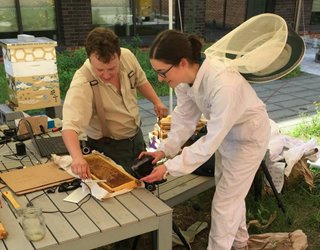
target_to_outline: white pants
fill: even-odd
[[[215,155],[215,178],[216,188],[212,203],[211,220],[211,228],[209,234],[208,250],[230,250],[232,246],[237,247],[243,247],[247,245],[247,241],[249,237],[246,226],[246,217],[245,198],[250,188],[257,170],[266,152],[269,140],[270,130],[269,120],[266,114],[263,114],[258,117],[250,124],[246,124],[244,128],[240,128],[239,132],[232,138],[226,138],[219,148]],[[247,136],[249,140],[237,140]]]

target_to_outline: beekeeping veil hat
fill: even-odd
[[[305,51],[305,44],[301,37],[289,27],[287,25],[284,19],[279,16],[274,14],[267,13],[255,16],[246,21],[223,37],[207,49],[204,52],[207,58],[216,58],[224,62],[226,66],[236,68],[249,82],[258,83],[271,81],[282,77],[289,73],[297,67],[303,58]]]

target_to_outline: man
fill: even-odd
[[[91,178],[89,167],[82,154],[78,138],[79,133],[85,132],[88,137],[88,143],[91,148],[101,152],[129,171],[133,161],[145,147],[143,136],[140,128],[141,120],[137,103],[136,92],[136,88],[146,98],[153,103],[155,111],[158,117],[166,116],[168,111],[166,107],[159,98],[148,81],[145,74],[134,55],[128,49],[120,48],[119,39],[112,30],[104,28],[95,28],[87,36],[85,47],[88,58],[83,65],[75,74],[71,83],[64,102],[63,109],[63,126],[62,135],[66,146],[72,158],[71,170],[82,179]],[[103,114],[102,121],[100,120],[96,110],[100,108],[95,103],[95,97],[91,83],[96,80],[101,98]],[[105,124],[104,130],[101,123]]]

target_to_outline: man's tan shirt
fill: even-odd
[[[137,99],[136,88],[148,82],[145,74],[132,52],[125,48],[121,48],[120,65],[120,74],[121,96],[117,91],[115,87],[109,83],[105,83],[95,75],[91,67],[90,61],[87,59],[82,67],[87,67],[95,78],[99,83],[99,89],[105,114],[105,121],[110,133],[109,137],[116,139],[124,139],[132,137],[136,133],[141,121]],[[79,68],[76,72],[71,83],[63,105],[63,129],[71,129],[79,133],[85,132],[90,138],[99,139],[103,137],[102,130],[93,99],[93,92],[91,87],[89,81],[94,80],[84,76],[83,72]]]

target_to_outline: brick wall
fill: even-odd
[[[276,1],[275,12],[275,14],[277,14],[284,18],[286,20],[287,24],[294,28],[295,28],[295,22],[294,24],[295,19],[296,7],[296,0],[282,0],[280,1]],[[302,34],[304,29],[308,30],[310,22],[311,17],[312,1],[313,0],[306,0],[301,2],[304,4],[301,7],[301,13],[299,26],[299,30]]]
[[[247,0],[228,0],[227,3],[226,8],[225,27],[230,28],[234,28],[238,26],[246,20],[246,16]]]
[[[169,2],[168,0],[160,0],[162,1],[157,0],[153,0],[153,8],[155,11],[155,15],[159,16],[160,14],[164,16],[168,16]],[[173,14],[175,10],[175,0],[172,0],[173,4]]]
[[[184,31],[190,33],[194,33],[200,36],[204,36],[205,24],[205,16],[206,4],[206,0],[189,0],[184,2],[184,21],[183,19],[184,27]]]
[[[234,28],[246,20],[246,16],[247,0],[206,0],[205,23],[208,24],[214,24],[219,27]],[[294,26],[295,15],[296,9],[296,0],[275,0],[275,9],[274,13],[280,15],[287,21],[288,25]],[[299,31],[302,35],[304,32],[308,33],[311,15],[312,4],[313,0],[306,0],[302,1],[301,14],[299,27]],[[227,14],[224,18],[224,11]],[[226,5],[226,11],[225,8],[225,3]]]
[[[84,45],[85,39],[88,33],[92,28],[91,4],[91,0],[76,0],[78,1],[70,0],[59,0],[59,7],[61,11],[60,16],[60,24],[62,28],[61,33],[61,39],[64,46],[71,47],[75,47]]]
[[[293,27],[294,27],[295,9],[296,5],[295,4],[296,0],[284,0],[280,1],[276,1],[275,12],[275,14],[279,15],[285,19],[288,25],[290,25]]]
[[[205,20],[206,24],[214,24],[218,26],[219,27],[223,27],[224,23],[224,1],[218,0],[207,0],[206,3],[206,7]]]
[[[234,28],[240,24],[245,21],[247,4],[247,0],[206,0],[205,21],[206,24],[214,24],[218,27]]]

